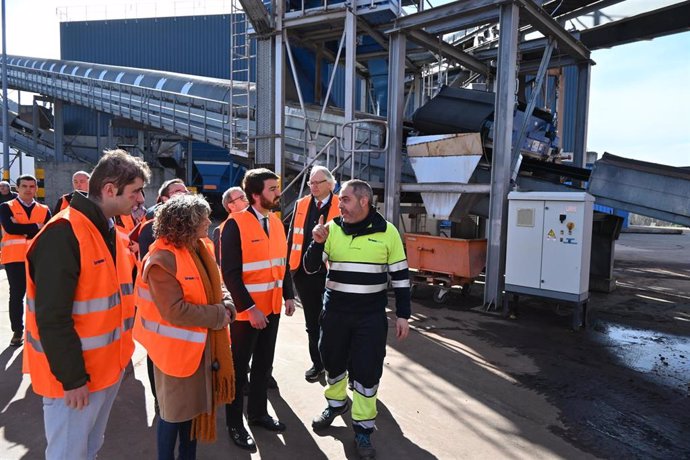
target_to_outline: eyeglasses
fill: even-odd
[[[317,181],[309,181],[308,184],[310,186],[314,186],[319,185],[325,182],[327,182],[327,179],[323,179],[325,180]]]
[[[229,204],[234,202],[238,200],[242,200],[243,201],[248,202],[248,198],[244,195],[241,195],[227,202]]]

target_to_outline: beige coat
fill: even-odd
[[[224,292],[224,304],[202,305],[191,304],[183,300],[183,291],[175,276],[176,272],[176,261],[174,255],[165,249],[151,254],[142,274],[143,280],[148,283],[152,298],[163,318],[171,323],[183,326],[193,326],[217,329],[223,324],[226,308],[234,309],[228,295]],[[212,404],[212,379],[210,342],[208,337],[199,369],[192,375],[183,379],[167,375],[154,365],[154,374],[157,398],[162,419],[169,422],[181,422],[190,420],[202,413],[210,413]],[[200,270],[205,285],[209,285],[207,272]],[[199,269],[200,259],[195,257]]]

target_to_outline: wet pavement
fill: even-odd
[[[448,304],[439,307],[425,291],[415,302],[411,335],[406,342],[395,341],[392,321],[385,367],[379,394],[378,430],[372,438],[381,459],[528,458],[690,458],[690,263],[690,234],[678,235],[622,235],[618,245],[616,272],[620,287],[612,294],[593,294],[590,305],[590,327],[583,331],[570,331],[570,309],[533,299],[522,299],[517,320],[508,320],[480,308],[481,285],[477,285],[469,297],[452,296]],[[323,382],[309,385],[302,376],[308,365],[303,315],[299,309],[293,318],[282,317],[274,373],[281,390],[270,392],[270,410],[289,426],[284,434],[253,431],[260,451],[251,454],[234,447],[223,430],[224,414],[218,415],[218,442],[199,446],[199,459],[299,458],[332,459],[356,458],[348,417],[336,420],[332,428],[316,435],[311,429],[309,420],[323,409]],[[20,375],[21,357],[19,350],[0,347],[0,459],[42,459],[44,447],[41,401],[31,390],[27,378]],[[100,459],[155,459],[155,412],[147,381],[143,351],[138,348],[113,409]],[[0,344],[8,344],[11,335],[7,322],[7,291],[4,271],[0,271]]]

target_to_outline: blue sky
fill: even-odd
[[[593,52],[592,57],[597,64],[592,69],[588,134],[588,149],[602,153],[606,151],[625,157],[677,166],[690,166],[690,32]],[[217,13],[229,10],[229,0],[197,0],[186,2],[136,2],[132,0],[25,0],[7,1],[7,52],[11,54],[51,58],[59,58],[59,19],[55,9],[66,5],[69,18],[74,20],[130,17],[137,14],[155,13],[159,15],[172,14],[172,9],[177,8],[182,13],[191,13],[187,4],[197,9],[203,6]],[[679,0],[628,0],[604,11],[616,17],[625,16],[660,7]],[[35,28],[29,29],[26,24],[32,24]]]
[[[611,49],[595,51],[592,56],[596,64],[592,69],[588,134],[588,149],[601,153],[605,151],[625,157],[677,166],[690,166],[690,31],[680,34],[621,46]]]

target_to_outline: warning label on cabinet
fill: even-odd
[[[551,239],[555,240],[556,238],[556,234],[554,230],[552,229],[550,229],[547,235],[547,239]]]

